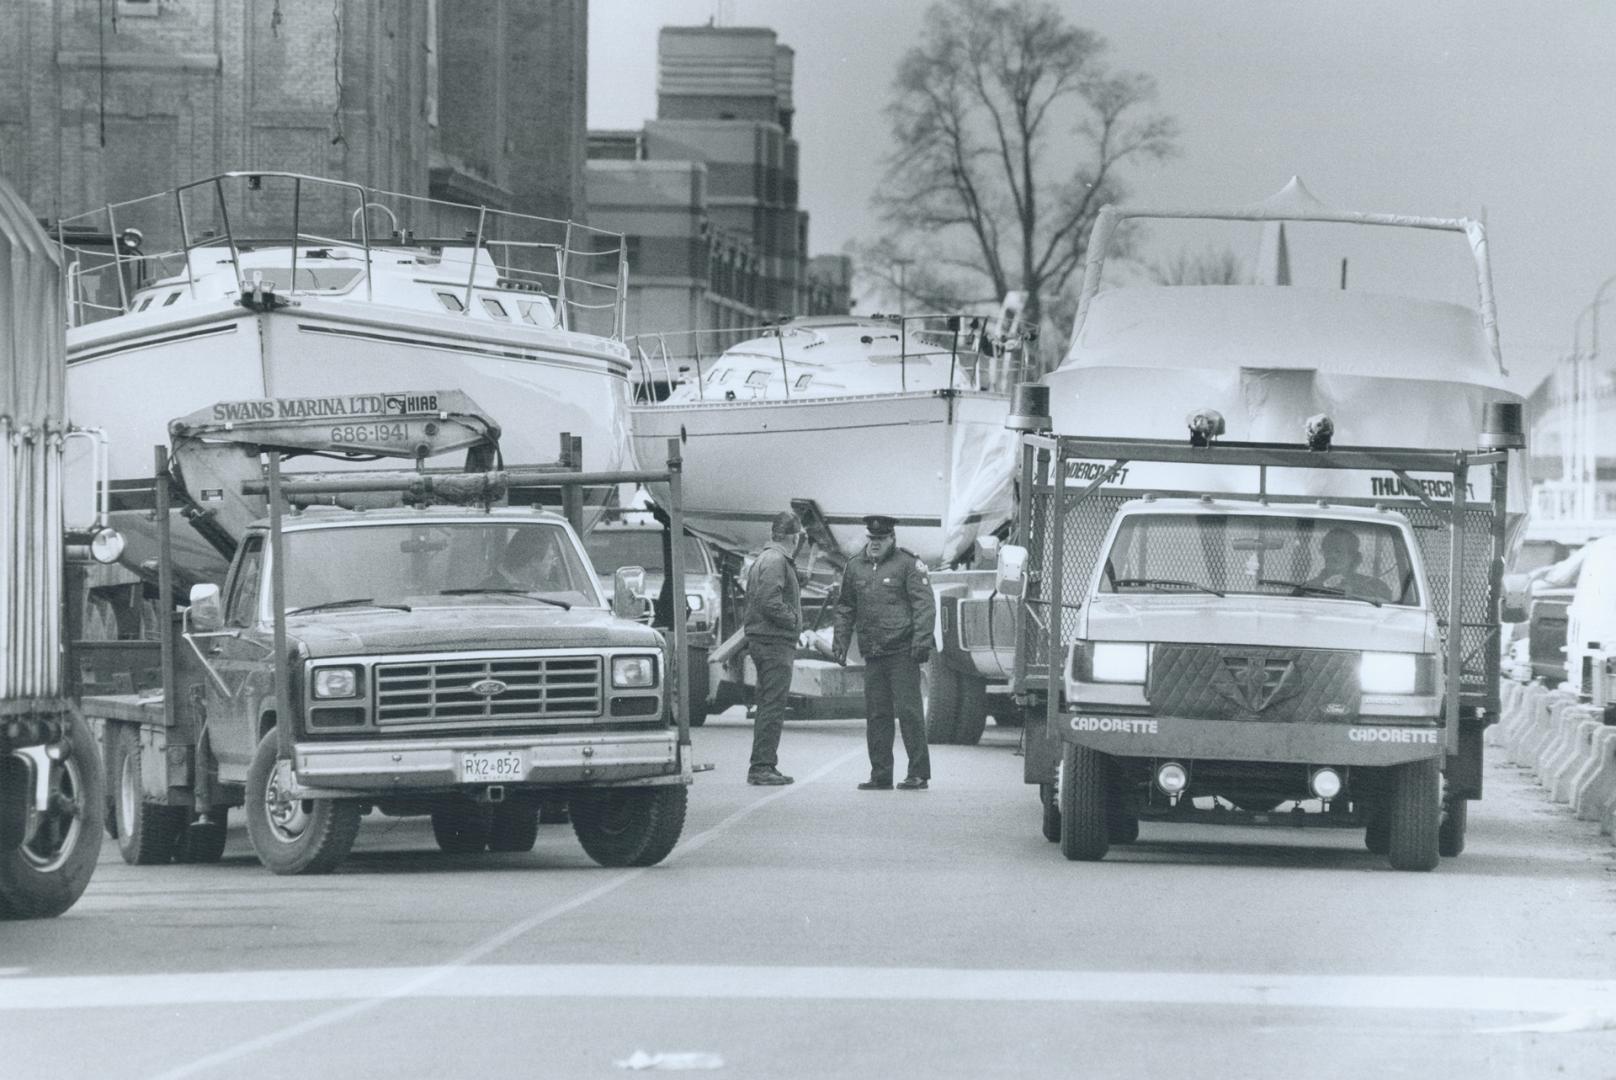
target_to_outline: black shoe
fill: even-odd
[[[893,790],[893,785],[891,781],[880,781],[873,779],[863,782],[857,785],[858,790]]]
[[[758,786],[782,786],[792,784],[795,780],[791,777],[781,773],[776,769],[771,768],[748,773],[747,784]]]
[[[896,785],[899,790],[928,790],[928,780],[924,778],[913,777],[909,777]]]

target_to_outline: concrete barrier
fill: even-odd
[[[1553,720],[1557,710],[1576,700],[1570,695],[1561,691],[1551,691],[1534,699],[1532,711],[1513,758],[1517,764],[1534,769],[1538,768],[1538,757],[1546,743],[1552,738],[1556,730]]]
[[[1601,821],[1616,800],[1616,727],[1609,727],[1595,734],[1591,747],[1591,756],[1586,767],[1573,779],[1572,806],[1580,820]]]
[[[1533,684],[1524,689],[1517,699],[1516,714],[1506,733],[1505,749],[1510,760],[1517,764],[1525,764],[1523,757],[1523,745],[1533,731],[1537,718],[1546,707],[1545,703],[1549,692],[1540,684]]]
[[[1571,781],[1584,763],[1593,759],[1593,741],[1595,734],[1606,727],[1595,711],[1585,706],[1567,712],[1582,719],[1576,719],[1572,738],[1550,764],[1541,780],[1556,803],[1569,803],[1571,799]]]
[[[1582,723],[1591,720],[1598,722],[1599,713],[1586,705],[1578,702],[1560,706],[1554,710],[1551,716],[1552,735],[1540,750],[1537,770],[1540,783],[1552,791],[1556,777],[1566,769],[1573,756],[1578,752],[1579,727]]]

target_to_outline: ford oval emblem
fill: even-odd
[[[493,678],[485,678],[474,683],[468,688],[474,693],[484,697],[492,697],[504,693],[508,688],[508,684]]]

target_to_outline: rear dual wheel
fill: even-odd
[[[44,781],[48,806],[41,811],[35,802],[39,779],[35,772],[38,755],[9,754],[0,758],[0,833],[5,842],[0,845],[0,919],[44,918],[59,915],[74,904],[88,885],[99,855],[105,808],[105,780],[99,749],[86,721],[74,712],[64,716],[65,733],[53,756],[47,756]]]

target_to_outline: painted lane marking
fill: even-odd
[[[372,1010],[388,1002],[426,994],[470,967],[474,962],[523,935],[633,881],[654,868],[647,867],[616,874],[599,885],[518,922],[469,949],[444,964],[427,968],[391,969],[395,974],[379,983],[370,984],[370,989],[350,1004],[308,1018],[300,1022],[214,1052],[155,1076],[152,1080],[179,1080]],[[862,758],[868,753],[862,746],[832,760],[792,786],[782,787],[741,807],[704,832],[681,842],[661,865],[666,866],[699,849],[743,819],[766,806],[830,774],[854,758]],[[335,973],[313,972],[302,975],[320,985]],[[314,1000],[348,1000],[353,996],[320,994]],[[146,978],[191,980],[197,976],[151,976]],[[0,981],[0,993],[12,989]],[[267,973],[271,980],[286,973]],[[34,979],[16,985],[32,985]]]
[[[821,1001],[1020,1002],[1533,1013],[1603,1017],[1616,1013],[1616,980],[1472,976],[1279,975],[1250,973],[1124,972],[995,969],[702,965],[464,965],[429,967],[283,970],[154,975],[51,977],[0,981],[0,1010],[153,1007],[345,1000],[356,1004],[297,1025],[296,1031],[399,997],[470,999],[551,998]],[[284,1039],[288,1032],[275,1032],[263,1039]]]

